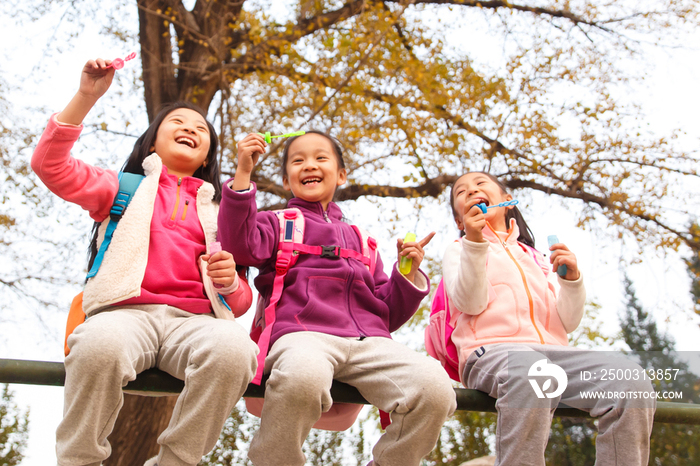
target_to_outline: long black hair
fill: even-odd
[[[218,138],[215,128],[207,119],[205,112],[199,107],[192,103],[185,101],[179,101],[163,105],[161,109],[147,129],[137,140],[130,155],[122,167],[123,172],[145,175],[142,161],[152,153],[151,149],[155,144],[158,129],[168,114],[177,109],[184,108],[198,112],[205,120],[209,131],[210,139],[210,144],[206,160],[206,164],[199,167],[192,176],[203,180],[211,184],[215,191],[214,202],[220,202],[222,194],[222,186],[217,154],[218,144]],[[93,226],[90,245],[88,251],[88,270],[90,270],[97,254],[97,240],[100,223],[96,222]]]
[[[534,236],[531,230],[525,221],[517,206],[513,206],[513,209],[506,209],[506,226],[510,226],[510,220],[515,218],[519,231],[519,236],[517,240],[522,243],[534,248],[535,244]],[[480,173],[484,175],[498,185],[503,194],[508,194],[508,189],[501,181],[492,174],[480,171],[468,172],[468,174]],[[459,177],[450,187],[450,203],[451,211],[455,219],[459,218],[460,214],[456,211],[455,206],[454,187],[461,177]],[[465,235],[464,231],[460,231],[460,237]]]

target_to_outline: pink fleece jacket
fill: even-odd
[[[551,266],[539,253],[517,243],[519,232],[517,226],[513,220],[508,233],[495,232],[488,227],[483,230],[484,242],[478,243],[462,238],[448,247],[443,260],[443,276],[446,292],[454,309],[460,311],[452,338],[459,353],[459,373],[463,374],[465,362],[471,353],[480,346],[503,343],[529,343],[567,346],[567,334],[576,329],[582,317],[586,297],[582,277],[574,281],[563,280],[551,271]]]
[[[160,175],[151,223],[147,265],[142,282],[140,295],[115,304],[166,304],[194,313],[212,313],[211,304],[205,293],[204,286],[198,265],[198,258],[206,252],[204,232],[198,218],[195,199],[203,181],[193,177],[177,177],[168,173],[164,165]],[[95,167],[72,157],[70,151],[83,127],[59,124],[53,115],[32,157],[32,168],[49,189],[63,199],[77,204],[88,211],[93,220],[100,222],[107,218],[119,185],[116,172]],[[244,277],[239,277],[239,287],[225,298],[235,315],[239,315],[246,311],[252,302],[252,293]]]

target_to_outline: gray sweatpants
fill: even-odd
[[[123,402],[122,388],[144,370],[156,367],[184,381],[185,386],[177,401],[168,427],[159,437],[160,451],[158,457],[158,466],[192,466],[199,463],[202,456],[214,447],[225,421],[255,373],[257,348],[241,325],[233,321],[216,319],[211,315],[193,314],[167,305],[141,305],[116,308],[93,315],[77,328],[67,341],[71,351],[65,362],[66,371],[64,417],[57,430],[56,452],[59,466],[97,466],[111,454],[111,446],[107,440]]]
[[[467,360],[463,376],[468,388],[480,390],[497,399],[496,465],[514,465],[545,466],[544,456],[554,411],[559,402],[585,411],[598,418],[598,435],[596,441],[596,466],[639,466],[648,464],[649,444],[656,404],[654,397],[643,399],[582,399],[580,391],[613,391],[654,392],[650,380],[611,381],[601,380],[602,369],[613,369],[610,357],[603,353],[598,354],[569,347],[529,344],[497,344],[482,347],[471,354]],[[527,376],[531,361],[545,358],[563,368],[567,374],[581,374],[583,370],[599,376],[595,383],[584,380],[580,377],[569,376],[566,390],[558,397],[538,399]],[[532,352],[525,357],[511,356],[509,364],[509,352]],[[627,362],[625,367],[631,370],[642,370],[634,362]]]
[[[297,332],[282,336],[272,347],[265,364],[270,376],[267,382],[260,427],[250,444],[249,457],[256,466],[299,466],[305,463],[302,445],[313,425],[332,404],[330,389],[333,379],[355,386],[366,400],[391,415],[392,422],[373,449],[374,466],[418,466],[422,457],[428,454],[434,447],[443,424],[456,408],[456,397],[449,378],[438,362],[388,338],[370,337],[362,340],[340,337],[314,332]]]

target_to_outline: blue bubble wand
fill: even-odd
[[[476,205],[485,215],[486,213],[488,208],[489,209],[500,207],[505,207],[513,205],[516,205],[520,202],[517,200],[512,200],[510,201],[505,202],[495,205],[491,206],[487,206],[483,203],[477,204]]]

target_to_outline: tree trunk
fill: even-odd
[[[173,396],[155,397],[125,394],[124,405],[117,419],[114,430],[108,438],[112,446],[112,454],[102,465],[107,466],[140,466],[149,458],[157,455],[159,448],[157,441],[158,436],[168,425],[177,397]]]
[[[138,0],[139,34],[143,72],[142,78],[144,83],[145,99],[149,121],[151,123],[162,105],[178,100],[178,95],[175,77],[175,70],[172,57],[171,38],[168,26],[164,19],[153,12],[164,11],[168,4],[161,0]]]

